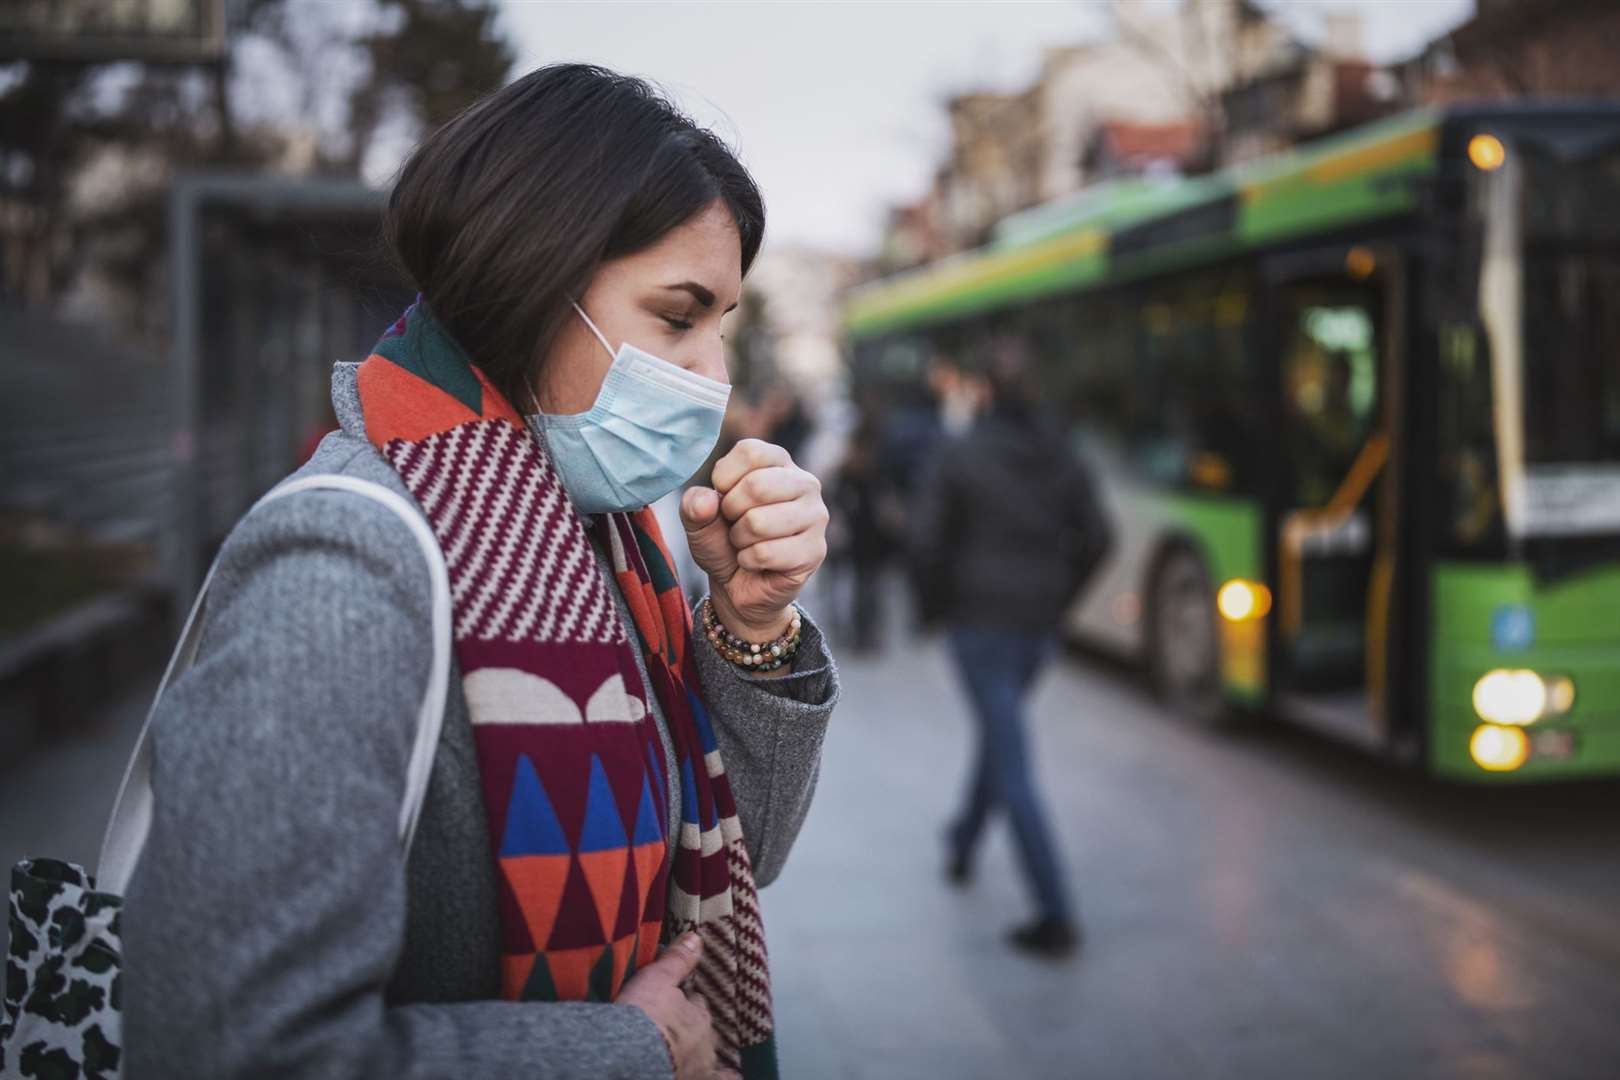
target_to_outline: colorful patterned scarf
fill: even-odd
[[[651,510],[599,516],[593,528],[633,617],[654,692],[677,751],[682,819],[671,875],[666,876],[668,784],[662,746],[625,633],[586,532],[542,446],[515,410],[432,317],[420,297],[382,338],[357,374],[366,432],[415,495],[446,554],[452,594],[454,645],[475,738],[497,873],[503,940],[503,995],[520,1001],[612,1001],[629,975],[655,958],[665,924],[670,939],[694,927],[704,939],[703,959],[689,983],[710,1006],[723,1063],[751,1078],[777,1075],[766,950],[751,867],[691,652],[691,615]]]

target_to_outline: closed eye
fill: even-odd
[[[694,324],[689,321],[669,316],[661,316],[659,317],[674,329],[679,330],[690,330]]]

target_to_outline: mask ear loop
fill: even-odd
[[[595,324],[576,301],[571,301],[574,310],[578,313],[607,352],[611,360],[616,358],[617,354],[608,341]]]

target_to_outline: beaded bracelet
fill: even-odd
[[[705,598],[702,606],[701,619],[705,635],[724,659],[741,668],[751,671],[770,671],[781,667],[793,657],[801,642],[802,621],[798,610],[793,611],[787,633],[774,641],[763,643],[751,643],[733,635],[721,624],[715,613],[711,598]]]

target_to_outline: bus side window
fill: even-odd
[[[1072,343],[1070,353],[1072,358],[1060,391],[1073,443],[1086,449],[1093,459],[1111,462],[1120,456],[1128,436],[1123,381],[1130,368],[1131,351],[1124,335],[1130,331],[1129,320],[1121,314],[1123,305],[1114,297],[1083,297],[1073,302],[1065,312],[1065,338]]]
[[[1132,447],[1136,468],[1152,482],[1197,490],[1227,493],[1247,493],[1255,482],[1248,450],[1259,404],[1249,332],[1249,281],[1241,272],[1224,271],[1202,274],[1157,287],[1139,306],[1136,369],[1123,377],[1122,384],[1131,389],[1138,425]]]

